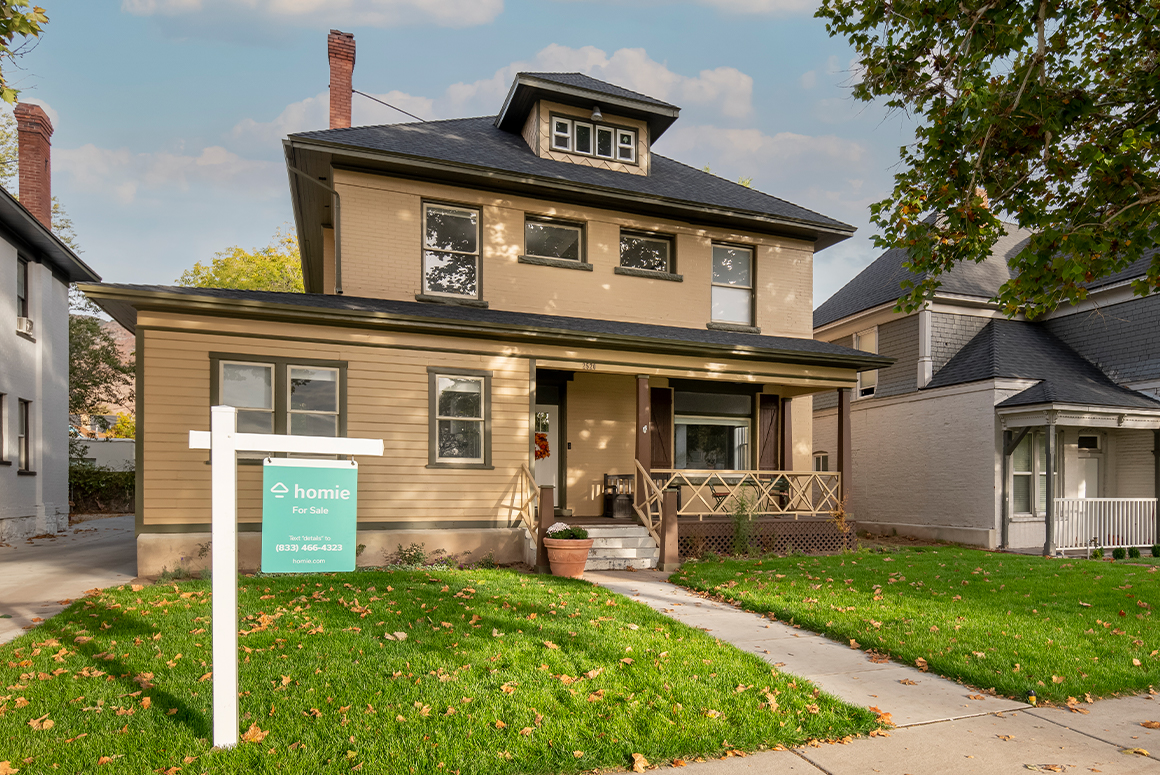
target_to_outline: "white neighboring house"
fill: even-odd
[[[68,524],[68,457],[69,283],[100,279],[51,231],[50,137],[54,129],[41,107],[22,103],[15,110],[18,127],[21,202],[0,188],[0,356],[0,542],[9,542],[33,535],[62,531]]]
[[[992,299],[1011,274],[1008,259],[1020,251],[1031,233],[1012,226],[984,262],[961,264],[943,276],[940,289],[924,309],[906,314],[893,312],[903,281],[920,279],[905,268],[904,249],[889,250],[814,311],[815,338],[894,358],[890,367],[860,374],[851,409],[853,487],[849,508],[860,529],[1020,550],[1081,551],[1087,546],[1122,547],[1160,544],[1157,498],[1160,478],[1160,294],[1133,296],[1131,282],[1146,275],[1154,250],[1122,272],[1088,284],[1089,297],[1079,305],[1062,307],[1036,321],[1008,320]],[[838,411],[831,396],[814,397],[815,467],[833,470],[832,442]]]

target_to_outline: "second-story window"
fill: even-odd
[[[22,259],[18,259],[17,264],[17,280],[16,284],[17,294],[17,313],[18,317],[29,318],[28,290],[28,262]]]
[[[673,272],[672,253],[672,240],[667,237],[626,232],[621,232],[621,267],[669,273]]]
[[[425,204],[424,212],[423,293],[434,295],[479,298],[480,215],[478,210],[444,205]]]
[[[529,218],[525,224],[525,255],[532,257],[566,260],[579,262],[583,261],[583,231],[580,225],[553,221],[548,221]]]
[[[876,326],[854,334],[853,340],[854,348],[865,352],[878,354],[878,330]],[[858,377],[858,397],[864,397],[873,396],[876,391],[878,370],[859,372]]]
[[[713,259],[711,313],[712,321],[749,326],[753,325],[753,251],[747,248],[719,245],[713,245]]]
[[[31,401],[20,399],[18,403],[18,417],[17,454],[18,470],[27,472],[32,470],[32,449],[31,438],[32,432]]]

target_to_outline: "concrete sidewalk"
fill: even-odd
[[[1148,695],[1103,701],[1087,707],[1088,715],[1049,708],[1033,708],[1025,703],[986,695],[946,679],[895,662],[875,663],[865,653],[815,634],[701,597],[666,581],[667,574],[654,571],[620,572],[585,572],[585,579],[633,599],[756,655],[783,671],[802,677],[845,701],[891,713],[897,728],[887,737],[858,739],[847,745],[826,745],[689,765],[698,772],[797,773],[840,775],[875,772],[914,775],[960,773],[1093,772],[1160,775],[1160,731],[1142,728],[1143,720],[1160,720],[1160,702]],[[1130,749],[1145,749],[1149,755],[1121,752]]]
[[[54,615],[89,589],[105,587],[130,581],[136,576],[136,550],[133,515],[93,519],[77,524],[64,533],[51,537],[22,541],[15,545],[0,548],[0,612],[12,618],[0,618],[0,643],[6,643],[24,632],[27,626]]]

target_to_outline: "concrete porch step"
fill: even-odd
[[[585,566],[585,570],[624,570],[630,567],[640,570],[655,568],[657,560],[654,558],[620,558],[598,559],[590,557]]]
[[[597,559],[620,558],[659,558],[659,551],[655,545],[651,548],[643,547],[619,548],[597,548],[595,545],[590,551],[589,557]]]
[[[649,535],[641,536],[594,538],[593,550],[604,548],[656,548],[656,543]]]
[[[602,526],[580,525],[587,531],[589,538],[632,537],[650,537],[646,528],[640,525],[630,526]]]

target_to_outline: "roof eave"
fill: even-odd
[[[557,83],[521,73],[513,82],[503,105],[495,121],[495,126],[506,131],[519,132],[527,115],[523,111],[525,100],[520,99],[524,91],[529,93],[526,102],[530,104],[541,97],[561,96],[604,106],[610,108],[608,112],[643,118],[649,125],[651,143],[656,141],[678,118],[680,109],[675,106],[658,104],[594,91],[586,88]]]
[[[40,257],[46,260],[71,282],[100,282],[100,276],[83,261],[51,230],[47,228],[28,211],[18,200],[5,190],[0,189],[0,221],[33,252],[38,253]]]
[[[80,289],[129,331],[135,331],[137,310],[180,311],[231,317],[259,317],[287,322],[330,323],[432,334],[492,338],[499,334],[509,340],[550,344],[593,346],[623,351],[647,351],[680,355],[707,355],[745,360],[769,361],[862,371],[889,367],[895,359],[869,354],[850,355],[829,353],[812,353],[790,350],[676,340],[498,323],[456,321],[375,311],[313,307],[247,299],[233,299],[84,283]]]

